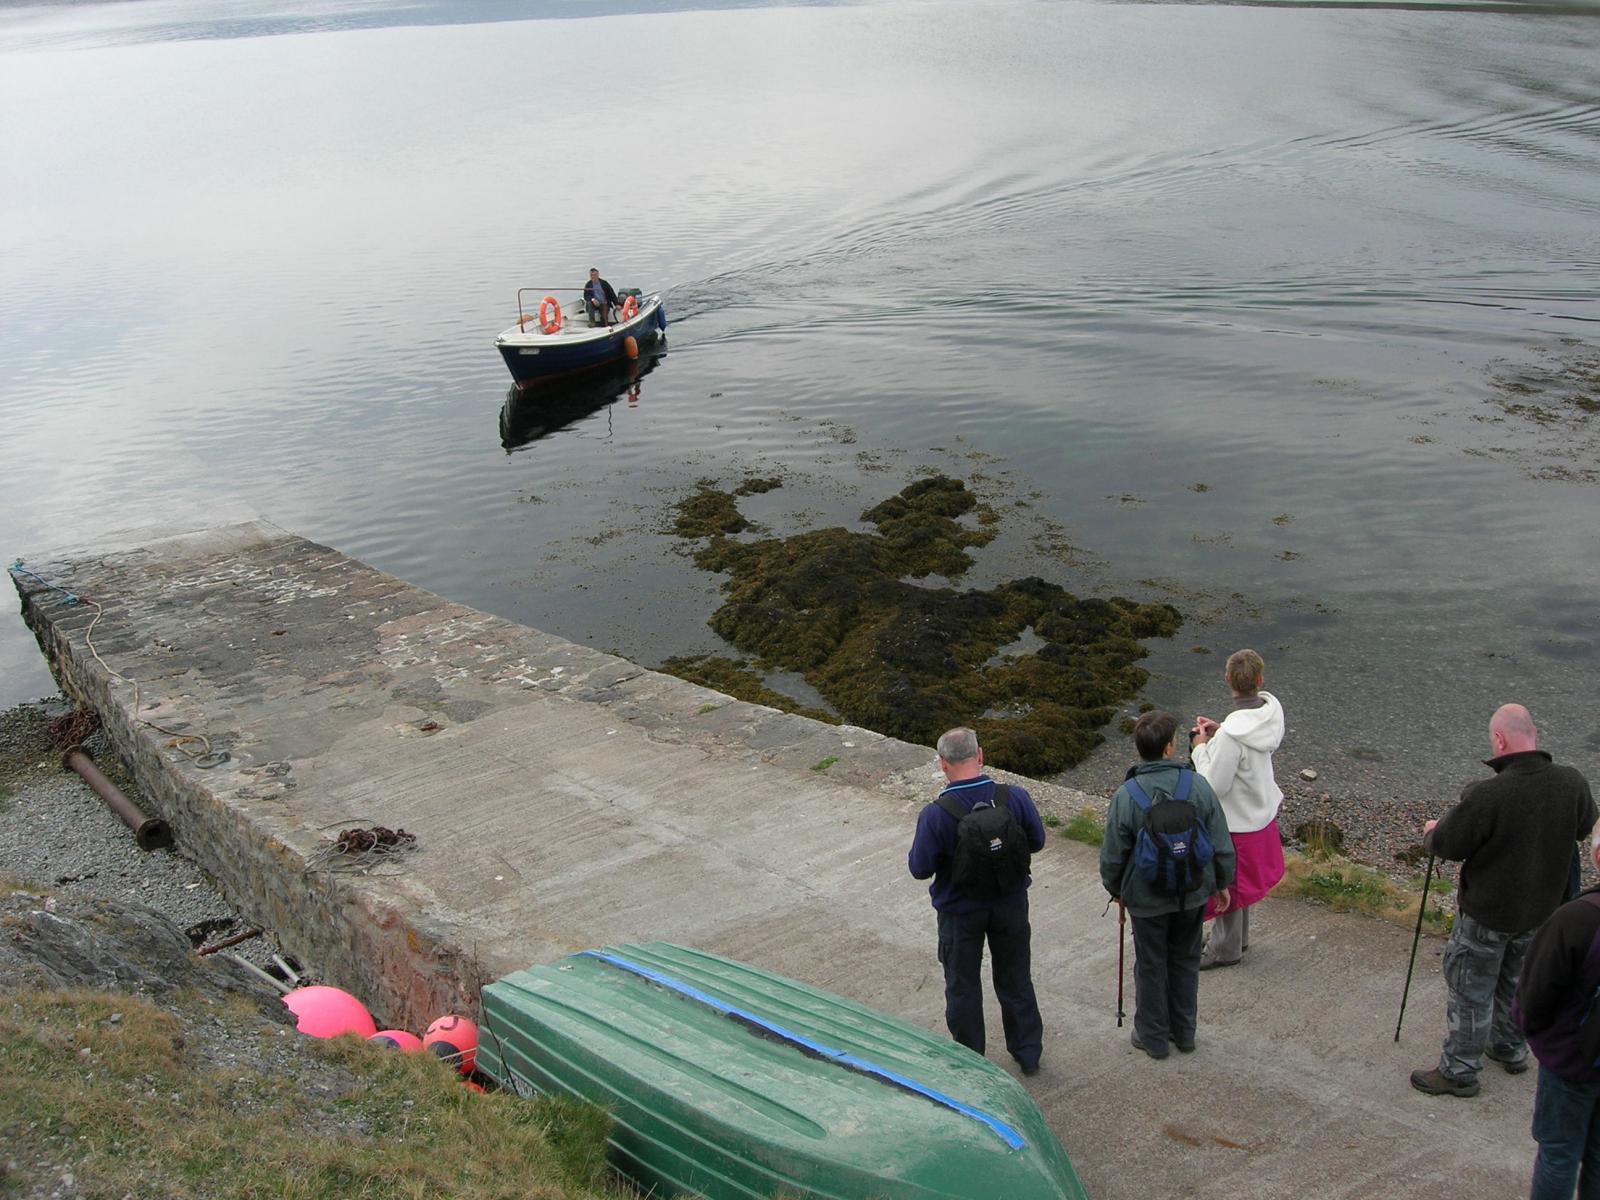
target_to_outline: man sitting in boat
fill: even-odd
[[[618,302],[616,293],[611,284],[600,276],[597,268],[590,267],[589,278],[583,290],[585,295],[587,315],[591,326],[611,324],[614,310]]]

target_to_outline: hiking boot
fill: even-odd
[[[1172,1045],[1181,1053],[1186,1054],[1190,1054],[1194,1052],[1196,1048],[1196,1044],[1194,1040],[1183,1041],[1174,1039]]]
[[[1526,1050],[1521,1058],[1504,1057],[1491,1049],[1485,1049],[1484,1057],[1501,1065],[1505,1072],[1510,1075],[1518,1075],[1526,1072],[1529,1068],[1528,1056]]]
[[[1410,1077],[1411,1084],[1416,1090],[1432,1095],[1448,1095],[1460,1098],[1468,1098],[1476,1096],[1480,1089],[1477,1079],[1465,1080],[1455,1080],[1443,1075],[1438,1068],[1425,1071],[1413,1071]]]
[[[1133,1047],[1145,1053],[1152,1059],[1161,1060],[1168,1057],[1168,1051],[1164,1050],[1157,1052],[1146,1046],[1135,1029],[1132,1031],[1130,1040]]]
[[[1203,953],[1198,968],[1201,972],[1216,968],[1227,967],[1238,964],[1241,960],[1237,958],[1232,960],[1221,960]]]
[[[1040,1071],[1041,1065],[1039,1060],[1035,1060],[1030,1063],[1026,1063],[1020,1064],[1020,1068],[1023,1075],[1029,1077],[1036,1076]]]

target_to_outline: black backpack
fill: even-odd
[[[1025,832],[1011,810],[1007,785],[995,784],[993,802],[964,810],[958,800],[947,794],[940,794],[935,803],[958,822],[957,837],[951,874],[952,887],[965,899],[992,900],[1014,893],[1023,887],[1028,879],[1031,856]]]
[[[1153,800],[1134,777],[1127,778],[1123,786],[1145,816],[1134,846],[1134,862],[1139,875],[1158,892],[1181,899],[1202,883],[1206,866],[1213,860],[1214,850],[1208,835],[1189,799],[1194,771],[1182,767],[1172,796],[1157,788],[1158,799]]]

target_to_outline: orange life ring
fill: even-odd
[[[539,320],[542,331],[547,334],[554,334],[561,328],[563,317],[560,303],[554,296],[546,296],[541,302],[539,308]]]
[[[631,319],[637,315],[639,307],[636,296],[628,295],[621,306],[620,315],[621,320],[626,321]]]

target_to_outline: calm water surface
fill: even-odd
[[[1508,697],[1531,704],[1558,756],[1598,771],[1599,574],[1595,431],[1505,417],[1499,384],[1600,350],[1600,7],[1569,11],[890,0],[855,4],[377,3],[140,3],[0,6],[0,499],[7,561],[137,530],[262,516],[460,601],[654,665],[670,654],[720,648],[705,624],[718,590],[662,529],[695,479],[782,471],[786,487],[744,503],[777,532],[846,520],[931,467],[963,476],[1008,514],[972,582],[1040,572],[1078,591],[1172,598],[1192,619],[1175,640],[1153,646],[1149,699],[1187,715],[1219,708],[1221,657],[1242,643],[1261,648],[1293,722],[1286,766],[1317,765],[1329,784],[1396,796],[1444,790],[1469,771],[1489,711]],[[602,391],[510,452],[500,438],[507,379],[491,340],[514,317],[517,286],[576,286],[594,263],[616,284],[666,289],[672,349],[627,397]],[[26,629],[0,624],[0,702],[51,689]],[[1075,777],[1098,786],[1129,756],[1119,739]]]

